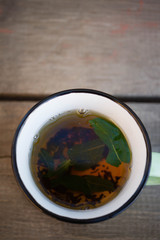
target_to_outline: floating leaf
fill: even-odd
[[[59,167],[55,167],[54,160],[54,158],[50,155],[48,151],[42,148],[41,149],[39,155],[39,157],[41,161],[46,166],[47,170],[46,178],[47,177],[54,177],[62,175],[65,171],[66,172],[71,164],[71,161],[69,160],[62,159],[64,160],[62,161],[61,162],[58,166]]]
[[[109,121],[99,118],[96,118],[89,121],[95,132],[104,143],[109,147],[109,151],[108,155],[106,159],[107,163],[108,163],[116,167],[117,167],[122,163],[120,162],[130,163],[131,159],[131,153],[127,142],[123,134],[120,130],[119,128]]]
[[[65,175],[60,178],[58,178],[52,181],[51,186],[52,188],[56,188],[57,187],[62,186],[68,190],[85,193],[84,194],[87,196],[88,194],[88,196],[96,192],[108,191],[112,191],[111,192],[115,190],[116,186],[114,182],[107,179],[102,178],[98,176],[84,175],[86,176],[70,175]]]
[[[68,171],[68,170],[71,165],[71,160],[69,159],[67,160],[66,160],[60,164],[54,172],[52,172],[52,177],[59,177]]]
[[[38,155],[38,156],[40,160],[48,169],[52,169],[53,171],[54,167],[54,163],[53,158],[49,153],[48,151],[43,148],[42,147]]]
[[[108,151],[108,149],[106,145],[98,138],[97,139],[81,144],[74,145],[73,147],[69,149],[68,154],[72,164],[77,170],[85,170],[96,165],[105,155],[106,158]]]

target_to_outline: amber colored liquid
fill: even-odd
[[[83,170],[79,170],[73,166],[70,166],[66,172],[62,173],[62,177],[67,175],[82,176],[96,176],[113,182],[115,187],[113,191],[98,191],[88,195],[85,193],[75,189],[69,189],[62,185],[54,187],[50,182],[58,179],[54,176],[50,175],[47,178],[47,165],[45,165],[45,162],[41,161],[39,153],[43,147],[50,155],[53,159],[54,164],[54,168],[57,170],[60,163],[68,160],[68,149],[77,144],[81,144],[86,141],[87,137],[90,140],[96,139],[97,136],[95,135],[94,131],[89,123],[89,120],[99,117],[94,113],[89,113],[85,115],[80,115],[75,111],[63,115],[57,118],[56,121],[51,121],[42,128],[37,139],[33,144],[33,147],[31,157],[31,171],[34,179],[37,185],[44,195],[48,197],[52,201],[60,205],[68,208],[77,209],[88,209],[98,207],[112,200],[120,191],[123,187],[129,177],[130,173],[131,164],[124,163],[122,162],[119,167],[112,166],[106,162],[107,152],[107,147],[105,150],[102,159],[100,155],[99,161],[94,165],[87,169]],[[52,164],[49,166],[52,167]]]

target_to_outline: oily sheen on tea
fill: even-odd
[[[57,117],[53,118],[41,129],[39,133],[35,136],[32,149],[30,165],[32,174],[35,182],[42,193],[55,203],[67,208],[76,209],[86,209],[95,208],[105,204],[117,196],[129,177],[131,168],[131,151],[128,143],[122,131],[110,120],[91,111],[80,109],[81,110],[67,112]]]

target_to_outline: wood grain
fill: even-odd
[[[125,211],[114,218],[113,219],[98,223],[85,225],[86,224],[74,224],[62,222],[44,214],[34,206],[25,197],[18,187],[12,172],[10,158],[0,158],[0,195],[0,232],[1,240],[6,240],[10,239],[15,240],[45,240],[43,239],[49,240],[53,239],[60,240],[62,239],[67,240],[83,240],[100,239],[110,240],[108,239],[117,240],[159,240],[160,232],[160,186],[146,187],[144,189],[136,201]]]
[[[150,187],[145,187],[141,194],[132,206],[122,213],[113,219],[92,225],[78,225],[62,222],[46,215],[42,213],[28,201],[16,183],[12,170],[10,157],[3,157],[6,155],[10,156],[10,151],[12,139],[17,125],[26,112],[36,103],[34,102],[0,102],[0,130],[1,134],[0,141],[0,190],[0,234],[2,240],[15,239],[15,240],[28,239],[62,239],[66,240],[93,239],[135,240],[158,240],[160,233],[160,186]],[[151,136],[153,150],[160,151],[159,142],[160,117],[159,104],[130,104],[129,105],[141,118]]]
[[[0,141],[0,157],[5,156],[11,156],[11,147],[14,135],[17,127],[23,117],[35,103],[36,102],[0,102],[0,134],[1,132]]]
[[[91,88],[104,91],[114,95],[121,96],[125,99],[135,99],[143,100],[143,103],[127,103],[137,114],[145,125],[150,137],[153,151],[160,151],[160,70],[160,0],[116,0],[112,1],[106,0],[44,0],[0,0],[0,135],[0,240],[7,240],[54,240],[136,240],[160,240],[160,186],[146,186],[135,202],[124,212],[110,220],[94,224],[80,225],[63,222],[46,215],[40,211],[27,200],[17,184],[11,166],[11,147],[14,134],[19,122],[25,114],[36,102],[40,98],[58,91],[71,88]],[[150,103],[145,102],[148,98]]]
[[[106,0],[89,0],[85,1],[73,0],[27,0],[7,0],[0,3],[0,90],[0,94],[8,93],[17,94],[49,94],[64,89],[81,87],[84,88],[92,88],[105,91],[112,94],[132,96],[140,95],[147,96],[160,96],[160,83],[159,79],[160,73],[160,16],[159,12],[160,6],[160,1],[156,0],[137,0],[133,1],[123,0],[122,1],[116,0],[112,1]]]
[[[0,131],[1,135],[0,140],[0,157],[9,156],[10,156],[12,143],[14,134],[18,125],[23,117],[32,106],[36,104],[36,102],[25,102],[21,101],[23,102],[0,102]],[[156,103],[157,104],[149,103],[151,104],[144,103],[146,104],[134,103],[129,103],[128,105],[135,111],[140,118],[144,124],[148,132],[150,137],[153,150],[154,151],[159,151],[160,153],[160,144],[159,146],[160,140],[160,104]]]

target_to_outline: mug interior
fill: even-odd
[[[77,221],[90,221],[97,219],[111,217],[128,206],[138,194],[144,183],[148,173],[150,160],[149,139],[142,124],[136,115],[127,107],[111,96],[97,92],[83,91],[74,91],[74,90],[51,96],[34,107],[24,118],[20,125],[15,138],[13,151],[14,155],[13,160],[16,165],[16,174],[18,174],[21,184],[30,198],[41,208],[58,217],[66,219],[71,219]],[[65,112],[79,109],[85,109],[96,112],[101,115],[110,119],[119,127],[124,134],[130,146],[132,154],[132,167],[130,176],[126,183],[118,195],[112,200],[106,204],[97,208],[86,210],[76,210],[70,209],[57,205],[46,197],[38,188],[32,176],[30,169],[30,157],[34,136],[38,134],[39,130],[53,117],[55,117]]]

